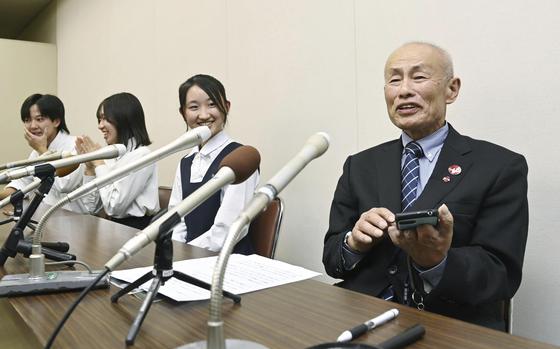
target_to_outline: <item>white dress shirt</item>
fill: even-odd
[[[88,209],[89,213],[93,214],[99,211],[102,207],[108,215],[115,218],[138,217],[142,217],[146,215],[153,215],[159,211],[158,181],[156,164],[152,164],[136,171],[119,180],[109,184],[85,196],[81,199]],[[95,167],[95,176],[90,176],[84,175],[83,182],[85,184],[114,170],[122,167],[145,156],[151,152],[147,146],[140,146],[134,150],[134,141],[129,141],[126,153],[120,157],[113,159],[104,160],[106,164]]]
[[[259,181],[259,174],[256,170],[247,180],[239,184],[225,186],[221,191],[221,204],[211,228],[197,238],[188,243],[192,245],[214,251],[219,251],[222,247],[230,227],[230,226],[253,196],[256,187]],[[224,148],[233,141],[223,130],[209,140],[201,149],[195,148],[186,157],[196,153],[191,166],[191,174],[190,183],[196,183],[201,182],[209,167]],[[183,200],[182,195],[182,187],[180,163],[177,168],[169,204],[170,209],[178,204]],[[174,229],[173,234],[173,239],[178,241],[185,242],[188,233],[184,218]],[[245,227],[241,234],[241,238],[247,234],[249,228]]]
[[[70,193],[81,185],[84,168],[80,167],[71,173],[63,177],[55,177],[55,181],[48,194],[43,200],[44,203],[52,206],[61,200],[65,194]],[[63,131],[59,131],[53,140],[48,146],[48,150],[53,152],[60,151],[67,151],[75,154],[75,141],[76,137],[69,134]],[[7,186],[19,190],[30,184],[34,178],[32,175],[11,181]],[[88,211],[84,204],[78,200],[67,204],[62,208],[79,213],[87,213]],[[29,156],[29,159],[37,158],[39,155],[37,151],[33,150]]]

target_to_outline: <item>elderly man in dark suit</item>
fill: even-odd
[[[394,125],[402,130],[401,138],[377,146],[348,157],[334,195],[330,215],[329,229],[325,238],[323,260],[327,273],[333,277],[343,279],[339,286],[504,331],[503,303],[512,297],[520,285],[528,225],[527,180],[527,165],[523,156],[491,143],[460,135],[446,120],[446,106],[456,101],[461,85],[460,79],[454,76],[452,62],[448,53],[435,45],[415,42],[403,45],[390,55],[385,66],[385,97],[389,116]],[[395,222],[395,213],[438,208],[439,220],[436,226],[424,224],[412,230],[398,231]]]

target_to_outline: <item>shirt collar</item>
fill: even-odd
[[[136,148],[137,144],[136,140],[133,136],[132,138],[129,138],[126,145],[126,152],[117,158],[117,160],[122,158],[125,154],[131,152]]]
[[[198,152],[201,154],[199,155],[207,156],[223,146],[229,139],[229,137],[226,132],[223,130],[218,133],[209,139],[207,143],[199,150],[196,146],[191,153],[192,154]]]
[[[447,122],[442,127],[433,133],[415,142],[419,143],[423,150],[426,158],[431,162],[435,157],[440,150],[448,134],[449,130],[449,126]],[[403,131],[401,137],[403,145],[403,148],[410,142],[414,140]],[[403,151],[404,154],[404,148]]]

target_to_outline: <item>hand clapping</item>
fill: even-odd
[[[91,152],[99,149],[102,147],[97,143],[96,143],[87,136],[76,137],[76,141],[75,143],[78,154],[83,154]],[[106,163],[102,160],[94,160],[86,163],[86,168],[85,175],[95,175],[95,168]]]

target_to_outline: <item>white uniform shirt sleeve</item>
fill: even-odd
[[[145,215],[155,214],[159,209],[159,202],[157,182],[157,169],[155,164],[151,164],[136,171],[117,181],[111,183],[90,194],[82,199],[83,204],[88,205],[88,209],[94,205],[98,205],[96,200],[100,200],[105,211],[108,215],[117,218],[123,218],[131,216],[141,217]],[[151,151],[146,147],[140,147],[127,153],[113,163],[106,161],[105,165],[97,166],[95,170],[96,177],[106,176],[113,169],[119,168],[145,156]],[[88,180],[84,175],[84,181]]]
[[[98,194],[97,191],[91,193],[84,196],[80,199],[83,205],[87,209],[87,213],[91,214],[95,214],[100,211],[102,207],[102,203]],[[87,175],[83,174],[83,183],[84,185],[90,182],[95,179],[95,176]]]

